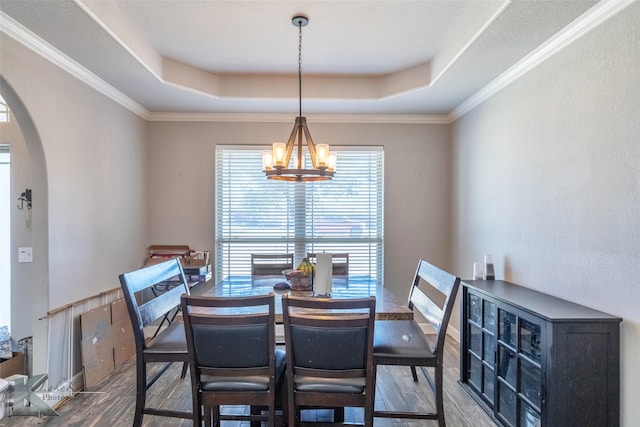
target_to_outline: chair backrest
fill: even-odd
[[[356,299],[338,299],[290,296],[285,294],[282,298],[283,314],[287,360],[287,376],[289,383],[289,390],[295,389],[293,377],[330,378],[338,385],[341,380],[349,384],[362,380],[362,391],[373,394],[374,367],[373,362],[373,335],[375,315],[375,297]]]
[[[192,374],[219,377],[251,377],[255,381],[271,384],[270,390],[274,390],[275,382],[275,302],[274,292],[267,295],[237,297],[183,296],[181,302],[186,334],[188,350],[191,354]]]
[[[294,268],[294,253],[283,253],[281,254],[251,254],[251,275],[281,275],[283,270]]]
[[[132,323],[137,352],[145,348],[144,327],[180,305],[180,298],[182,294],[189,294],[189,286],[179,260],[174,258],[167,261],[127,273],[121,274],[119,278],[130,317]],[[158,294],[152,291],[155,285],[171,283],[166,291]]]
[[[349,253],[332,253],[332,274],[335,276],[348,276],[349,268]],[[314,263],[317,256],[316,253],[307,253],[307,258]]]
[[[425,318],[434,329],[436,333],[435,346],[435,350],[440,353],[443,348],[446,335],[446,331],[455,302],[456,295],[459,285],[461,279],[429,263],[423,259],[420,259],[417,267],[409,297],[409,308],[416,310]]]

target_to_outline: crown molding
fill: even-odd
[[[502,74],[481,89],[457,107],[448,115],[449,121],[453,122],[503,89],[546,60],[586,34],[636,1],[634,0],[613,0],[607,1],[603,0],[588,10],[576,20],[522,59]]]
[[[0,11],[0,31],[7,35],[68,73],[95,90],[139,116],[146,119],[150,113],[146,109],[81,65],[20,24],[4,12]]]
[[[484,24],[446,64],[437,74],[432,77],[431,86],[435,85],[440,79],[460,58],[487,30],[495,21],[507,8],[514,0],[509,0],[504,2]]]
[[[500,91],[538,65],[584,35],[635,2],[635,0],[603,0],[590,9],[572,23],[459,105],[447,115],[410,115],[376,114],[308,115],[309,120],[324,123],[386,123],[409,124],[450,124]],[[0,31],[17,41],[105,96],[147,121],[236,122],[290,122],[294,116],[290,114],[200,113],[185,113],[151,112],[124,94],[23,26],[8,15],[0,10]]]
[[[154,122],[239,122],[287,123],[295,119],[295,114],[264,114],[242,113],[181,113],[159,112],[149,114],[146,120]],[[312,114],[305,115],[308,120],[317,123],[373,123],[396,124],[449,124],[450,122],[448,115],[413,115],[371,114],[367,115],[361,114]]]

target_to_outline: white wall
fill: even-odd
[[[498,277],[588,306],[621,317],[621,420],[624,427],[636,426],[640,417],[638,398],[640,394],[640,290],[640,87],[640,3],[636,3],[548,60],[453,124],[452,130],[455,176],[455,257],[457,273],[469,278],[473,262],[489,252],[502,261]]]
[[[34,190],[32,243],[34,247],[34,264],[20,266],[32,272],[14,271],[13,281],[29,291],[20,299],[12,299],[13,324],[22,323],[26,325],[45,315],[47,311],[119,286],[117,274],[140,267],[140,257],[147,245],[147,165],[146,122],[3,34],[0,38],[0,73],[6,83],[0,90],[14,92],[13,99],[5,97],[16,112],[30,157]],[[45,366],[36,366],[33,372],[44,372]],[[12,168],[24,168],[26,164],[12,163]],[[23,226],[17,220],[11,227]],[[42,294],[46,297],[43,303],[39,303]],[[17,255],[17,247],[11,251]]]
[[[337,145],[361,145],[384,146],[385,164],[385,284],[403,299],[407,296],[418,258],[423,257],[446,268],[450,267],[450,191],[451,187],[449,125],[347,124],[315,123],[310,116],[308,122],[314,141],[322,141]],[[187,244],[194,248],[214,251],[214,165],[216,144],[227,145],[239,144],[268,146],[273,142],[288,137],[295,118],[293,114],[290,123],[214,123],[192,122],[153,122],[149,124],[150,186],[150,244]]]

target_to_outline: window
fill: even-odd
[[[10,121],[10,112],[8,106],[6,102],[2,96],[0,96],[0,122],[2,122],[6,123]]]
[[[219,146],[216,151],[215,269],[217,282],[230,275],[250,275],[250,253],[295,253],[296,264],[309,252],[350,252],[349,272],[353,275],[367,275],[381,280],[383,265],[383,150],[377,147],[333,148],[339,156],[335,176],[331,181],[302,183],[280,182],[266,179],[262,170],[261,148],[251,148]]]
[[[9,233],[11,221],[10,216],[10,209],[11,205],[10,196],[10,153],[8,144],[0,144],[0,227],[4,230],[0,234],[0,326],[6,325],[11,329],[10,321],[11,309],[11,258],[10,233]]]

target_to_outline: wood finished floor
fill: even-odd
[[[30,427],[43,425],[47,426],[110,427],[131,426],[135,403],[135,360],[134,358],[102,382],[94,391],[102,394],[80,394],[59,409],[60,416],[41,419],[34,417],[11,417],[0,420],[0,426]],[[459,354],[458,343],[447,338],[445,358],[444,401],[447,425],[451,427],[492,427],[497,426],[459,384]],[[433,408],[430,388],[422,376],[418,384],[414,383],[409,369],[400,367],[379,367],[376,394],[376,409],[411,410],[418,405]],[[150,390],[149,403],[167,408],[185,410],[191,410],[191,394],[189,376],[183,380],[180,379],[181,364],[174,364]],[[374,423],[376,427],[398,427],[437,426],[436,421],[395,420],[376,418]],[[191,420],[171,419],[145,415],[143,426],[192,426]],[[303,411],[303,421],[329,422],[331,414],[328,410]],[[346,408],[345,422],[362,423],[362,409]],[[223,427],[247,427],[249,422],[223,422]],[[227,411],[245,411],[244,407],[227,407]],[[156,393],[164,390],[173,390],[167,393]],[[160,366],[151,368],[149,375]]]

